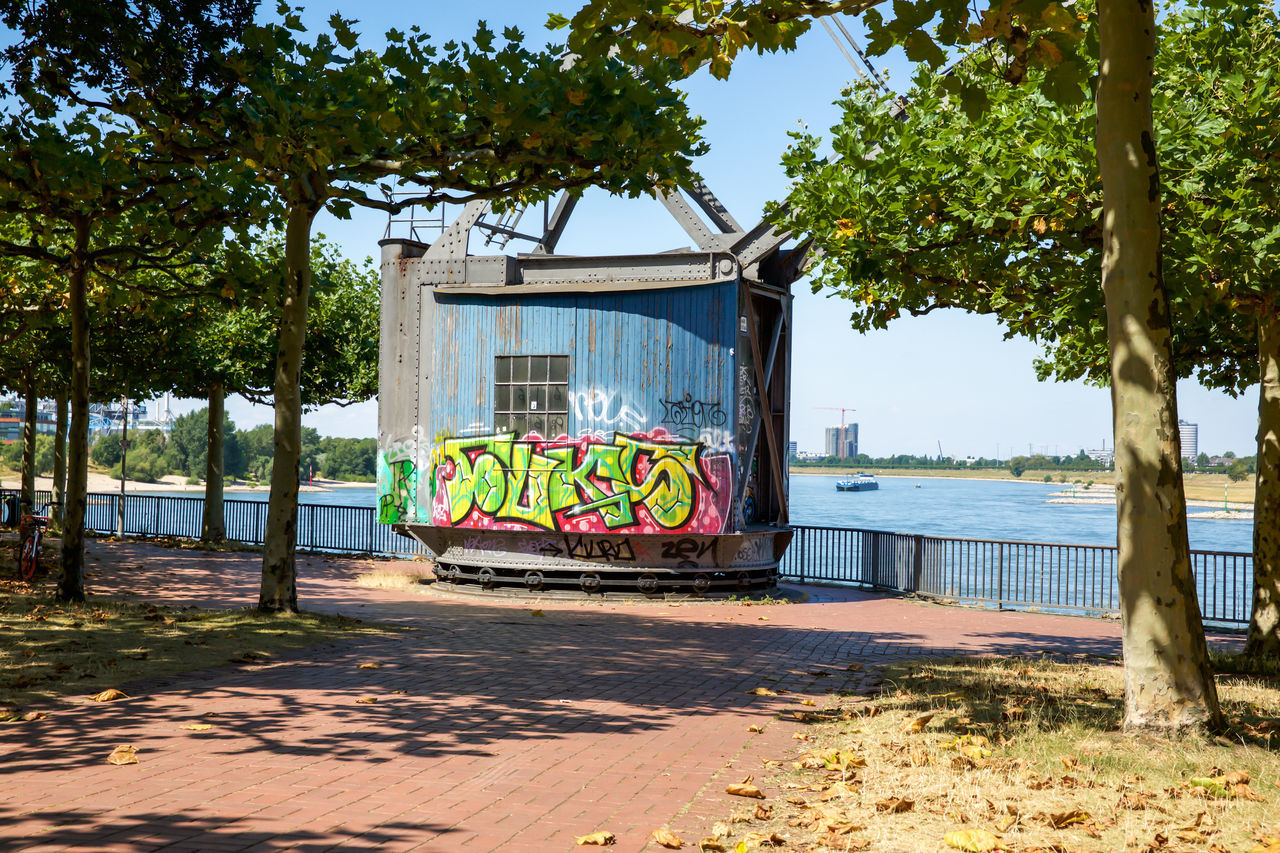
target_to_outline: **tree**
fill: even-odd
[[[898,121],[887,112],[885,101],[861,87],[843,102],[846,114],[832,141],[841,158],[833,163],[818,155],[815,137],[802,136],[787,158],[788,171],[799,181],[789,198],[788,224],[812,235],[823,254],[818,278],[834,291],[853,300],[855,328],[882,327],[900,314],[923,314],[947,306],[997,315],[1012,333],[1042,341],[1049,353],[1039,373],[1110,384],[1110,362],[1101,295],[1089,272],[1102,260],[1102,191],[1090,128],[1096,121],[1094,105],[1064,106],[998,88],[991,91],[989,109],[975,122],[947,102],[936,76],[924,74],[910,93],[909,122]],[[1274,146],[1276,107],[1262,97],[1256,84],[1280,58],[1275,13],[1263,4],[1242,3],[1225,9],[1192,4],[1170,13],[1163,21],[1155,97],[1157,126],[1169,171],[1177,176],[1164,195],[1163,221],[1174,261],[1165,266],[1172,317],[1174,364],[1179,374],[1236,395],[1255,382],[1271,355],[1257,334],[1271,318],[1280,250],[1280,211],[1266,155]],[[1280,602],[1280,584],[1268,546],[1279,549],[1280,510],[1255,514],[1255,587]],[[1280,468],[1260,474],[1260,496],[1280,477]],[[1275,626],[1265,607],[1254,607],[1254,619]],[[1280,427],[1263,416],[1259,434],[1274,434]],[[1266,384],[1259,405],[1266,412]]]
[[[171,388],[182,395],[207,397],[210,411],[222,411],[225,395],[238,395],[263,404],[271,403],[277,321],[285,288],[283,274],[284,236],[267,232],[247,247],[226,246],[212,275],[216,281],[234,281],[233,291],[243,294],[238,305],[221,297],[204,299],[193,322],[184,327],[166,360]],[[376,376],[380,282],[368,258],[362,267],[346,260],[321,236],[311,247],[312,286],[309,296],[308,349],[303,358],[300,387],[303,408],[332,404],[345,405],[370,399],[376,392]],[[244,474],[244,462],[224,417],[209,418],[207,412],[199,416],[200,435],[190,435],[185,423],[180,441],[190,477],[203,476],[206,483],[202,539],[215,542],[224,538],[223,474]]]
[[[1026,457],[1016,456],[1009,460],[1008,464],[1008,468],[1011,474],[1016,478],[1021,478],[1023,474],[1028,468],[1029,461]]]
[[[130,299],[130,287],[111,287],[125,280],[129,271],[144,268],[159,270],[190,262],[192,249],[211,226],[239,218],[252,194],[228,189],[230,183],[196,181],[182,165],[158,155],[147,139],[84,110],[64,120],[38,121],[33,115],[45,109],[39,104],[4,118],[0,138],[9,156],[0,163],[0,214],[19,224],[31,235],[28,241],[0,239],[0,254],[29,259],[48,266],[63,277],[70,332],[70,406],[67,501],[62,549],[62,579],[58,594],[63,601],[84,600],[84,561],[83,528],[86,503],[90,346],[90,300],[102,304]]]
[[[1097,147],[1103,192],[1102,281],[1110,348],[1116,448],[1118,545],[1126,659],[1126,727],[1173,730],[1218,723],[1220,716],[1191,577],[1180,469],[1169,317],[1160,264],[1159,181],[1151,108],[1155,22],[1152,5],[1131,0],[1099,0],[1098,11],[1101,68],[1097,89]],[[997,46],[974,61],[985,72],[1000,70],[1006,81],[1022,84],[1035,62],[1049,67],[1036,85],[1054,101],[1078,100],[1085,69],[1075,50],[1080,30],[1073,12],[1053,2],[1012,3],[988,10],[970,31],[967,7],[937,2],[895,3],[892,21],[862,3],[814,4],[800,0],[730,4],[593,0],[573,17],[573,49],[595,53],[619,42],[622,55],[643,63],[646,54],[678,57],[687,72],[707,60],[716,74],[727,75],[734,53],[744,45],[770,51],[794,45],[795,19],[847,9],[860,11],[871,35],[869,51],[877,56],[894,43],[902,44],[909,59],[937,68],[947,59],[939,46],[989,40]],[[947,77],[944,86],[972,117],[982,112],[987,97],[960,77]],[[1029,32],[1032,24],[1045,28],[1044,34]]]
[[[282,6],[283,23],[247,28],[239,48],[215,66],[218,85],[156,88],[157,70],[148,62],[112,61],[107,74],[94,62],[81,80],[74,59],[94,51],[68,38],[54,39],[52,48],[29,47],[36,80],[52,78],[51,90],[128,115],[166,152],[197,160],[209,156],[241,164],[272,189],[285,211],[285,290],[278,320],[275,383],[276,441],[259,607],[268,611],[296,609],[295,539],[301,403],[299,385],[310,290],[310,236],[315,214],[327,208],[342,216],[353,203],[394,210],[400,204],[481,198],[535,200],[561,188],[579,190],[589,184],[637,195],[688,177],[699,123],[687,115],[680,97],[655,76],[638,77],[620,60],[603,58],[567,63],[555,54],[528,52],[518,31],[507,29],[503,45],[482,25],[472,45],[448,44],[438,51],[423,35],[391,32],[382,54],[360,49],[349,21],[333,16],[329,31],[308,42],[296,11]],[[390,204],[366,186],[382,178],[421,188],[413,198]],[[26,33],[28,46],[48,42],[50,34],[37,19]],[[136,49],[146,40],[130,34],[123,42]]]

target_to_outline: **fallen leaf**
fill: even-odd
[[[376,697],[361,697],[354,700],[358,704],[374,704],[378,701]]]
[[[1060,829],[1075,824],[1082,824],[1090,820],[1091,816],[1088,812],[1078,809],[1073,809],[1065,812],[1048,814],[1044,813],[1038,813],[1034,815],[1034,819],[1042,820],[1054,829]]]
[[[1075,756],[1063,756],[1059,758],[1067,771],[1070,771],[1074,769],[1078,766],[1078,762]]]
[[[914,806],[914,801],[906,798],[897,797],[881,800],[876,803],[876,807],[877,811],[892,813],[900,813],[911,811]]]
[[[924,728],[934,717],[934,713],[929,713],[918,717],[902,725],[900,731],[906,733],[916,733],[921,732]]]
[[[370,662],[362,663],[357,667],[360,669],[378,669],[382,666],[380,663]]]
[[[755,808],[754,816],[756,820],[768,820],[772,815],[773,805],[761,804]]]
[[[179,727],[185,730],[196,731],[204,731],[209,730],[213,727],[209,724],[197,723],[193,723],[189,724],[185,724]]]
[[[766,797],[759,788],[749,783],[745,782],[743,783],[734,783],[729,785],[725,788],[726,793],[736,796],[751,798],[763,799]]]
[[[127,765],[138,764],[135,747],[131,745],[117,745],[107,759],[109,763],[120,766]]]
[[[947,846],[971,853],[987,853],[991,851],[1006,849],[999,837],[988,831],[980,829],[966,829],[947,833],[944,837],[944,842]]]
[[[778,696],[778,693],[766,687],[757,687],[746,692],[750,695],[765,696]]]
[[[994,824],[1000,832],[1006,832],[1018,819],[1017,814],[1007,814],[995,819]]]
[[[120,699],[129,698],[126,694],[119,690],[114,688],[110,688],[90,697],[92,701],[101,702],[115,701]]]
[[[531,616],[537,618],[545,618],[545,613],[541,610],[531,610]]]
[[[764,729],[762,726],[757,725],[753,725],[748,728],[749,733],[762,733]]]
[[[816,702],[811,699],[801,699],[800,702],[801,705],[810,706],[816,706]]]
[[[708,836],[701,839],[698,843],[699,850],[705,853],[724,853],[726,849],[715,836]]]
[[[664,848],[673,849],[681,849],[684,844],[683,840],[669,829],[661,828],[653,831],[652,836],[655,842]]]
[[[574,842],[578,845],[588,845],[605,846],[614,844],[616,839],[613,833],[606,831],[599,831],[585,835],[576,837]]]
[[[863,665],[858,663],[852,663],[845,668],[849,671],[859,671],[863,669]]]
[[[712,835],[717,838],[730,836],[732,831],[729,825],[723,822],[716,822],[712,828]]]

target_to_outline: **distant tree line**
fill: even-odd
[[[961,470],[1019,468],[1015,476],[1026,470],[1103,471],[1110,469],[1110,465],[1090,459],[1082,449],[1077,455],[1016,457],[1012,460],[1001,460],[982,457],[972,461],[960,460],[953,457],[920,456],[901,454],[888,457],[871,457],[865,453],[850,457],[801,458],[796,456],[791,456],[791,466],[795,468],[858,467],[884,469],[897,469],[920,468]],[[1020,464],[1013,466],[1015,459]]]
[[[184,476],[190,484],[198,483],[206,473],[208,446],[207,431],[208,409],[204,408],[178,417],[170,434],[157,430],[130,432],[126,461],[128,478],[143,482],[155,482],[168,475]],[[304,427],[298,476],[304,481],[311,476],[334,480],[371,482],[375,479],[376,439],[321,437],[315,429]],[[267,423],[247,430],[238,430],[230,419],[224,417],[223,471],[226,480],[269,481],[273,466],[273,427]],[[121,475],[121,435],[113,433],[99,437],[91,446],[90,459],[118,479]]]

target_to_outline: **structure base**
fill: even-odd
[[[420,541],[436,555],[437,580],[454,588],[518,591],[536,595],[559,594],[666,596],[724,596],[769,590],[776,587],[779,561],[793,533],[788,529],[764,527],[733,534],[677,536],[656,534],[648,535],[578,534],[460,529],[413,524],[396,526],[397,531]]]

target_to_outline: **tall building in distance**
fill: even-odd
[[[795,457],[798,453],[798,442],[794,441],[790,441],[788,444],[788,457]]]
[[[825,445],[826,455],[830,457],[845,458],[851,458],[858,455],[858,424],[854,423],[843,426],[827,427]]]
[[[1179,419],[1179,428],[1182,458],[1195,460],[1198,456],[1198,424]]]

